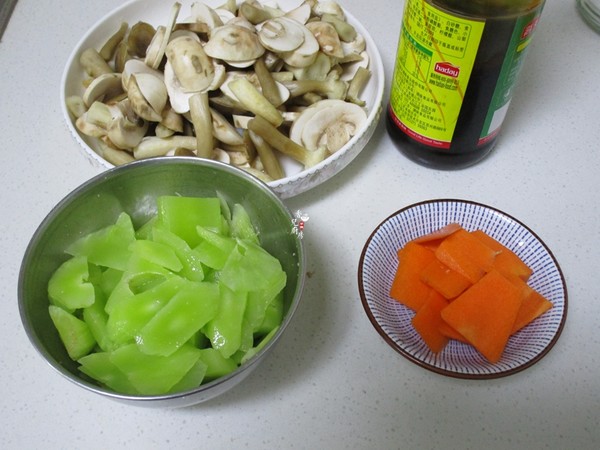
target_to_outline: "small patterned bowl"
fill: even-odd
[[[532,230],[518,220],[503,212],[488,206],[470,201],[447,199],[420,202],[401,209],[384,220],[370,235],[361,254],[358,271],[358,282],[362,303],[373,326],[390,346],[411,361],[431,371],[451,377],[471,379],[487,379],[507,376],[528,368],[545,356],[557,341],[565,323],[567,308],[567,289],[561,269],[551,251]],[[435,230],[452,222],[458,222],[467,230],[481,229],[516,253],[533,271],[528,284],[553,303],[553,308],[511,337],[500,361],[495,364],[489,362],[471,346],[452,340],[440,354],[432,353],[410,323],[414,312],[391,298],[389,292],[397,267],[397,250],[414,238]]]

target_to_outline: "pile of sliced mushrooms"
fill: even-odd
[[[347,20],[339,4],[332,1],[307,0],[289,11],[252,0],[227,0],[221,7],[213,8],[202,2],[192,3],[189,17],[178,21],[182,4],[174,3],[166,24],[156,27],[141,21],[131,26],[124,22],[100,49],[88,48],[80,56],[80,63],[88,76],[81,96],[68,97],[67,105],[77,128],[83,134],[97,138],[100,156],[115,166],[150,157],[182,155],[214,159],[232,164],[250,172],[267,182],[286,177],[281,162],[281,154],[286,155],[307,168],[314,166],[343,147],[367,120],[366,106],[359,96],[370,77],[369,62],[364,39]]]

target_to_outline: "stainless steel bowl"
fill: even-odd
[[[222,163],[194,158],[163,158],[146,160],[111,169],[93,178],[70,193],[48,214],[34,234],[25,252],[20,271],[18,285],[18,300],[22,323],[31,342],[40,355],[59,373],[80,387],[115,400],[142,406],[159,407],[172,407],[187,406],[205,401],[225,392],[239,383],[255,369],[277,342],[290,322],[301,298],[305,277],[305,255],[301,239],[291,231],[293,215],[267,185],[243,171]],[[98,386],[78,370],[77,363],[69,358],[48,313],[47,285],[51,274],[68,256],[63,251],[69,244],[81,236],[114,223],[119,213],[126,211],[132,218],[134,226],[138,227],[156,213],[155,200],[159,195],[213,196],[217,193],[230,202],[241,203],[247,210],[260,235],[262,245],[273,255],[279,259],[288,278],[284,293],[284,316],[282,325],[272,340],[255,356],[232,373],[191,390],[170,395],[152,396],[139,396],[123,395]]]

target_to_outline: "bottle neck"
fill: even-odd
[[[443,10],[454,13],[458,15],[464,15],[479,18],[498,18],[519,16],[534,10],[539,7],[543,6],[546,0],[424,0],[427,2]]]

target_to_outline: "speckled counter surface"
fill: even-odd
[[[2,142],[0,172],[3,185],[2,196],[0,344],[3,366],[0,375],[0,449],[157,449],[170,448],[335,449],[339,448],[474,449],[595,449],[600,447],[600,365],[598,257],[600,250],[600,152],[600,91],[596,88],[600,64],[600,36],[589,29],[576,12],[574,1],[548,1],[520,78],[504,131],[493,154],[478,166],[458,172],[439,172],[417,166],[396,152],[381,123],[369,145],[347,169],[326,183],[287,202],[291,209],[301,208],[311,215],[305,234],[309,273],[304,298],[287,333],[269,358],[244,383],[228,393],[200,406],[175,410],[152,410],[125,406],[83,391],[58,375],[34,352],[20,323],[16,297],[19,266],[28,241],[41,220],[63,196],[101,170],[89,164],[64,124],[59,103],[59,86],[66,59],[82,35],[102,16],[122,3],[118,0],[42,2],[19,0],[0,44]],[[393,351],[375,331],[364,312],[357,290],[357,265],[363,245],[374,227],[391,213],[413,202],[440,197],[462,198],[489,204],[522,220],[547,243],[563,268],[569,291],[569,308],[566,326],[556,346],[536,365],[518,374],[495,380],[473,381],[448,378],[423,370]],[[388,91],[404,2],[342,0],[342,4],[364,23],[379,47],[385,65]]]

